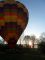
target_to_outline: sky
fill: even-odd
[[[25,30],[24,31],[24,35],[29,35],[33,34],[37,36],[38,38],[42,32],[45,32],[45,26],[44,28],[45,24],[45,0],[16,0],[19,1],[24,4],[27,8],[29,12],[29,19],[28,24]],[[0,1],[1,1],[2,0],[0,0]]]
[[[28,24],[26,28],[27,29],[25,29],[23,34],[26,35],[32,35],[33,34],[37,36],[35,37],[39,37],[42,32],[45,32],[45,0],[17,0],[24,4],[27,8],[29,12],[29,19]],[[2,0],[0,0],[0,1],[1,1]]]
[[[45,32],[45,0],[17,0],[23,3],[27,8],[29,12],[29,19],[28,24],[24,32],[24,35],[32,35],[33,34],[37,36],[35,37],[39,37],[42,32]]]

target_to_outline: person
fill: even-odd
[[[4,40],[9,44],[7,45],[11,48],[14,48],[18,40],[25,28],[28,22],[28,9],[21,3],[17,1],[11,0],[4,0],[6,1],[1,1],[0,4],[0,36],[2,36]]]

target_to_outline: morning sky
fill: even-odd
[[[25,35],[29,35],[34,34],[38,37],[42,32],[45,32],[45,0],[17,0],[23,3],[27,8],[29,12],[29,19],[27,27],[24,32]]]

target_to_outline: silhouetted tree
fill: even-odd
[[[45,54],[45,42],[42,41],[38,46],[38,48],[40,51],[41,52],[44,54]]]
[[[43,32],[42,34],[41,32],[40,41],[44,41],[45,43],[45,32]]]
[[[27,46],[29,44],[30,36],[29,37],[28,35],[24,37],[24,40]]]
[[[34,47],[34,42],[36,37],[34,36],[36,35],[32,35],[30,38],[33,42],[33,49]]]

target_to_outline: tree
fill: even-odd
[[[41,52],[45,54],[45,32],[44,32],[42,33],[41,33],[40,37],[40,41],[41,41],[38,47]]]
[[[36,35],[32,35],[30,38],[33,42],[33,49],[34,47],[34,42],[36,37],[34,36]]]
[[[26,44],[26,46],[29,44],[30,36],[29,37],[28,35],[24,37],[24,40]]]
[[[41,53],[45,54],[45,42],[42,41],[38,46],[38,48]]]
[[[41,32],[40,40],[45,42],[45,32],[43,32],[42,34]]]

